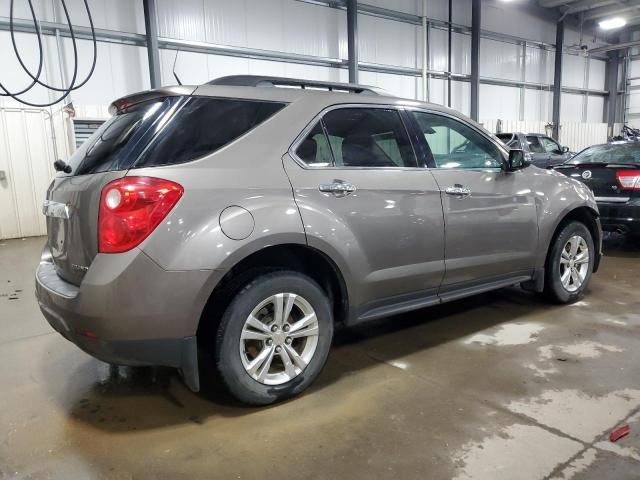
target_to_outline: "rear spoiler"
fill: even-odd
[[[136,93],[122,97],[114,101],[109,107],[109,113],[113,115],[124,109],[145,101],[171,96],[191,96],[197,87],[198,86],[174,86],[170,87],[165,87]]]

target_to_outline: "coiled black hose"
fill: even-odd
[[[97,60],[97,43],[95,29],[90,9],[87,0],[83,0],[88,17],[92,34],[93,48],[93,58],[91,67],[85,79],[81,82],[76,84],[79,63],[77,46],[75,34],[65,0],[60,0],[69,29],[74,55],[74,65],[72,78],[70,84],[66,87],[60,88],[47,84],[40,80],[40,76],[42,72],[44,57],[42,35],[33,5],[32,0],[27,0],[36,31],[39,51],[39,59],[37,73],[33,74],[26,65],[20,53],[15,40],[14,19],[14,0],[10,0],[10,32],[13,49],[17,59],[22,68],[32,81],[28,86],[16,92],[10,92],[0,81],[0,89],[5,93],[0,93],[0,96],[9,97],[23,104],[34,107],[49,107],[59,102],[65,98],[73,91],[85,85],[90,79],[94,72]],[[48,103],[36,103],[27,101],[21,98],[22,95],[30,91],[37,84],[52,91],[63,92],[56,100]]]

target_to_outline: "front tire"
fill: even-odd
[[[330,303],[325,292],[310,278],[297,272],[279,271],[258,276],[242,288],[235,296],[223,314],[216,335],[215,361],[217,369],[225,385],[234,397],[245,403],[255,405],[265,405],[289,398],[303,391],[317,378],[327,359],[333,335],[333,319]]]
[[[557,303],[565,304],[574,302],[581,298],[589,284],[593,270],[596,254],[593,238],[587,227],[582,222],[574,221],[564,226],[556,237],[549,253],[545,270],[545,293],[548,298]]]

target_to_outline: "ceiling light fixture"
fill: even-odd
[[[606,30],[614,29],[619,28],[625,26],[627,22],[626,21],[625,19],[619,17],[615,17],[610,19],[604,20],[600,22],[599,23],[600,28]]]

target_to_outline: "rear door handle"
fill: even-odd
[[[461,197],[469,196],[471,194],[471,190],[459,184],[454,184],[456,185],[448,187],[444,190],[446,194]]]
[[[329,193],[335,196],[340,197],[348,195],[356,191],[356,186],[352,183],[334,180],[334,182],[326,184],[320,184],[318,187],[321,192],[325,193]]]

